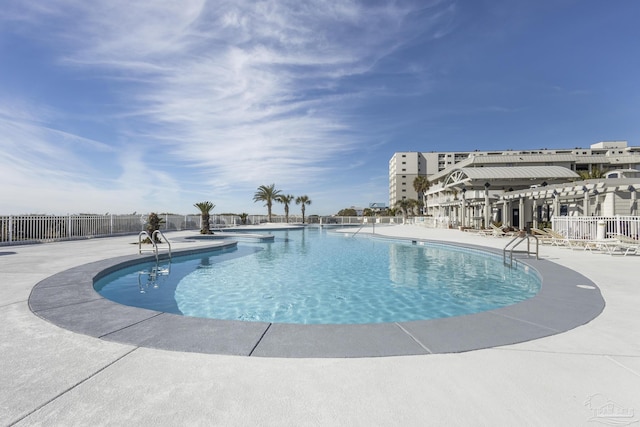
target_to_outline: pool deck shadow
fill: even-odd
[[[114,270],[155,259],[148,255],[129,255],[90,263],[66,270],[39,282],[32,290],[28,306],[37,316],[65,329],[109,341],[150,348],[197,353],[263,357],[308,358],[345,358],[413,355],[463,352],[523,342],[567,331],[589,322],[601,313],[605,304],[599,289],[592,281],[575,271],[546,260],[518,257],[517,262],[536,270],[542,279],[541,289],[536,296],[513,305],[475,314],[445,318],[405,322],[353,325],[308,325],[205,319],[177,315],[122,305],[103,298],[93,288],[94,281]],[[233,242],[224,245],[208,246],[173,251],[178,256],[219,249],[237,244]],[[496,249],[475,246],[484,250],[500,254]],[[445,242],[421,240],[424,244]]]

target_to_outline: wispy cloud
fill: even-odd
[[[346,118],[367,95],[366,85],[355,91],[342,89],[341,80],[373,71],[379,61],[419,34],[431,30],[434,38],[441,37],[450,25],[448,2],[432,2],[425,13],[424,3],[401,2],[321,1],[207,1],[203,0],[134,2],[116,0],[96,3],[77,0],[53,0],[49,2],[12,2],[4,19],[20,23],[25,33],[38,26],[60,66],[93,73],[111,84],[120,104],[114,132],[135,143],[127,158],[116,156],[119,167],[126,171],[114,179],[121,184],[143,180],[134,170],[149,170],[148,159],[158,153],[168,153],[177,165],[197,167],[204,184],[222,191],[274,182],[281,186],[313,182],[332,172],[332,162],[358,149],[363,136],[353,132]],[[23,160],[25,170],[37,164],[39,170],[54,169],[71,177],[89,173],[78,150],[63,147],[79,143],[91,145],[92,150],[125,150],[123,144],[116,147],[50,128],[22,122],[8,141],[28,135],[33,143],[27,150],[12,151],[18,165]],[[170,168],[154,177],[179,192]],[[402,73],[424,74],[424,69],[412,64]],[[433,8],[432,20],[417,20],[415,15],[428,13]],[[57,168],[62,157],[71,160],[68,167]],[[0,123],[8,131],[9,120]],[[48,161],[56,168],[46,168]]]
[[[152,201],[175,202],[181,191],[174,179],[163,172],[146,167],[142,154],[130,149],[116,149],[106,144],[56,129],[49,124],[47,120],[55,120],[56,114],[50,116],[48,110],[20,107],[16,101],[11,109],[0,107],[0,181],[7,183],[0,190],[3,202],[3,213],[35,213],[102,212],[118,210],[127,212],[138,207],[150,209],[156,206]],[[100,173],[100,163],[108,163],[113,160],[113,174]]]
[[[111,147],[103,143],[65,132],[49,126],[47,122],[54,120],[55,115],[45,109],[21,105],[19,101],[14,101],[4,106],[0,106],[0,148],[2,155],[0,160],[4,165],[3,171],[14,169],[27,173],[33,173],[39,171],[48,171],[57,176],[66,176],[70,178],[76,178],[84,173],[89,173],[89,169],[80,155],[86,150],[99,151],[112,151]]]

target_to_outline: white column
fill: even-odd
[[[510,226],[511,226],[511,219],[508,212],[509,208],[509,203],[507,200],[503,200],[503,208],[502,221],[503,225]]]
[[[584,192],[583,209],[583,214],[584,216],[588,216],[589,214],[589,194],[588,190]]]
[[[628,188],[631,194],[630,201],[631,202],[630,207],[630,215],[634,216],[638,215],[637,200],[637,189],[630,184]],[[638,222],[632,221],[631,226],[630,232],[631,236],[637,237],[639,233],[638,226]]]
[[[485,189],[484,200],[484,212],[485,228],[489,228],[491,219],[491,206],[489,200],[489,193],[488,189]]]
[[[594,201],[594,207],[593,214],[599,216],[603,215],[602,210],[601,201],[600,197],[600,193],[596,190],[593,191]],[[604,199],[604,193],[603,195],[603,201]]]
[[[461,220],[461,226],[464,227],[466,226],[466,207],[465,192],[462,192],[461,203],[461,216],[460,214]]]
[[[520,197],[519,200],[519,222],[518,226],[520,230],[524,230],[525,226],[525,220],[524,201],[524,197]]]

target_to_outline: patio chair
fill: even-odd
[[[621,252],[624,251],[623,255],[634,254],[640,254],[640,240],[637,240],[631,237],[627,236],[623,234],[615,234],[613,237],[618,240],[618,248]]]
[[[555,246],[571,246],[569,239],[560,233],[557,232],[549,228],[545,228],[543,229],[550,237],[550,243]]]
[[[510,231],[506,231],[503,229],[494,225],[495,224],[490,224],[492,232],[493,237],[500,237],[513,236],[517,234],[515,233]]]
[[[479,230],[474,230],[475,233],[481,236],[485,237],[492,236],[494,235],[494,231],[491,229],[477,229]]]
[[[533,227],[531,227],[530,230],[531,234],[538,238],[539,241],[544,244],[551,244],[553,239],[553,236],[552,236],[547,232],[543,230]]]

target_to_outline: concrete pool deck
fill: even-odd
[[[134,265],[140,270],[142,261],[153,264],[155,256],[134,254],[86,264],[58,273],[40,282],[31,290],[28,307],[38,316],[68,330],[103,339],[141,347],[178,351],[261,357],[376,357],[461,352],[527,341],[563,332],[587,323],[601,313],[605,304],[598,287],[583,275],[550,261],[520,256],[513,261],[514,268],[535,270],[541,279],[540,289],[535,296],[519,303],[479,313],[434,319],[368,324],[323,324],[313,325],[231,320],[202,319],[123,305],[103,298],[94,291],[94,282],[108,273]],[[211,254],[221,249],[232,250],[238,245],[234,240],[209,246],[173,250],[173,260],[185,255],[189,258],[203,256],[202,264],[209,265]],[[405,239],[407,245],[438,247],[442,241]],[[465,249],[484,256],[493,249],[482,246],[466,244]],[[502,268],[502,253],[498,250],[493,259],[496,268]],[[248,234],[226,233],[225,238],[242,238]],[[356,238],[365,239],[372,235],[363,231]],[[353,233],[346,231],[344,237],[351,240]],[[388,239],[376,235],[378,244]],[[455,247],[455,243],[446,243],[445,248]],[[274,242],[274,235],[269,233],[268,241]],[[167,260],[159,262],[161,267],[167,264]],[[150,273],[143,273],[145,279]]]
[[[639,420],[640,398],[640,256],[614,256],[547,246],[541,247],[541,258],[582,273],[599,287],[607,304],[603,312],[589,323],[563,333],[522,343],[461,353],[372,358],[257,358],[160,350],[107,341],[59,328],[31,313],[27,301],[34,286],[47,277],[85,264],[137,252],[132,236],[34,245],[0,247],[0,361],[0,425],[123,425],[424,425],[428,424],[519,425],[583,425],[608,419],[602,408],[616,408],[619,420]],[[456,242],[501,249],[507,240],[460,232],[401,225],[376,228],[376,234]],[[211,243],[178,241],[184,233],[168,234],[175,247],[199,247]]]

